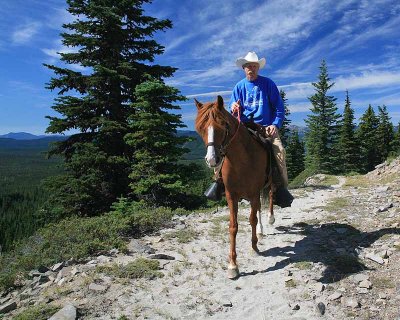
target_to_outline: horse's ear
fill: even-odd
[[[217,97],[217,102],[218,108],[224,108],[224,103],[223,99],[219,94]]]
[[[200,108],[204,105],[197,100],[198,99],[194,99],[196,107],[198,108],[196,109],[202,109]]]

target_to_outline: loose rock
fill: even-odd
[[[153,259],[168,260],[175,260],[175,256],[174,258],[173,256],[161,253],[157,253],[159,254],[152,254],[148,256],[149,259]]]
[[[319,302],[316,307],[317,311],[320,315],[324,315],[326,310],[326,307],[324,303],[323,302]]]
[[[368,280],[364,280],[359,283],[359,287],[362,288],[371,289],[372,287],[372,283]]]
[[[358,301],[354,298],[342,298],[342,304],[346,306],[346,307],[355,308],[360,308],[361,305],[359,301]]]
[[[93,283],[92,282],[89,286],[89,290],[95,291],[98,292],[105,292],[107,289],[107,287],[105,286]]]
[[[49,320],[75,320],[77,316],[77,312],[76,308],[72,305],[67,305],[64,307],[52,316]]]
[[[382,265],[384,264],[384,260],[380,257],[374,254],[370,254],[372,253],[368,254],[367,253],[366,258],[367,258],[377,263]]]
[[[332,300],[330,301],[336,300],[342,297],[342,293],[338,291],[335,292],[328,297],[328,300]]]
[[[12,302],[8,302],[0,306],[0,314],[4,314],[14,310],[17,308],[17,303],[14,301],[10,301]]]

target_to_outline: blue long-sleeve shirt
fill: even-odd
[[[238,82],[234,87],[229,105],[231,110],[232,103],[240,99],[241,111],[241,122],[255,121],[254,122],[264,126],[275,125],[280,129],[282,126],[285,112],[283,102],[276,84],[269,78],[258,75],[257,79],[253,81],[250,81],[245,78]]]

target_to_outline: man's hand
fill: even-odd
[[[273,125],[272,125],[265,127],[265,129],[266,135],[271,137],[274,138],[278,135],[278,130],[277,126]]]
[[[239,113],[241,108],[240,103],[240,99],[238,100],[237,101],[232,103],[231,108],[231,113],[233,114],[237,114]]]

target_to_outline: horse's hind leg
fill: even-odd
[[[238,207],[238,199],[231,196],[231,194],[227,192],[226,197],[230,211],[230,221],[229,225],[230,243],[229,263],[228,268],[228,278],[233,279],[237,278],[239,275],[239,271],[236,260],[237,256],[236,251],[236,237],[238,230],[238,223],[237,219]]]
[[[257,230],[257,235],[260,240],[264,235],[262,221],[262,211],[265,207],[266,209],[267,197],[267,189],[265,186],[260,192],[260,204],[261,202],[260,208],[258,211],[258,215]]]
[[[251,240],[252,244],[252,248],[255,252],[259,252],[257,245],[258,240],[257,233],[256,228],[257,230],[257,224],[258,220],[257,218],[257,214],[260,210],[260,199],[259,194],[258,196],[251,200],[251,206],[250,219],[249,217],[251,227],[252,229],[252,238]]]
[[[273,200],[274,186],[271,186],[270,190],[269,191],[269,206],[268,221],[270,225],[274,224],[275,220],[273,208]]]

